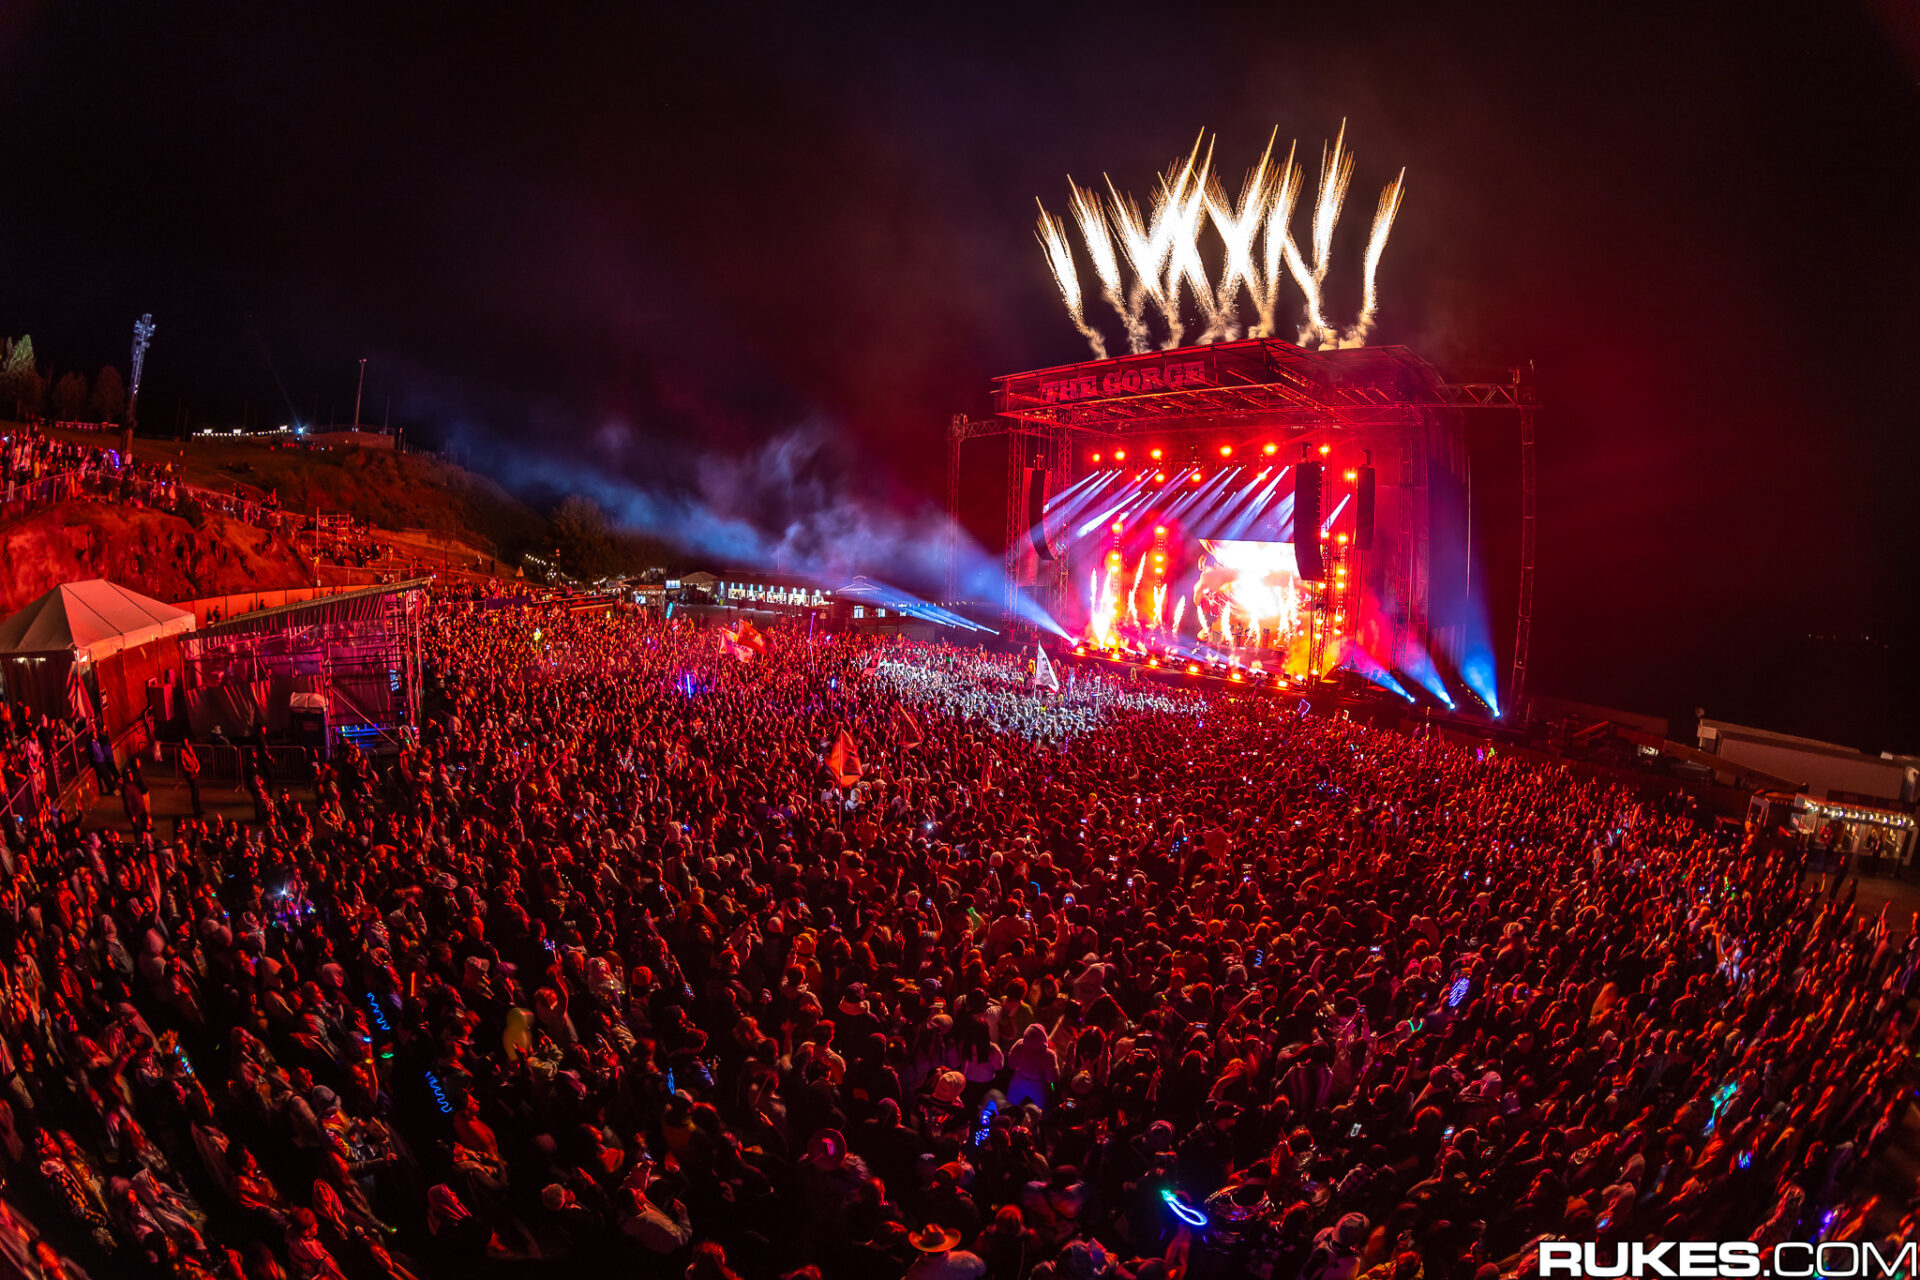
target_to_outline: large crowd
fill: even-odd
[[[1904,1118],[1915,936],[1804,885],[1798,866],[1751,838],[1720,838],[1683,797],[1649,798],[1494,751],[1288,712],[1269,696],[1174,696],[1079,672],[1069,733],[1031,727],[1059,714],[1060,694],[1027,691],[1023,661],[844,637],[782,636],[744,662],[695,628],[633,614],[521,608],[434,622],[426,723],[395,756],[336,755],[301,793],[258,787],[253,822],[214,816],[130,839],[37,815],[9,829],[0,889],[0,1254],[25,1274],[384,1280],[488,1272],[774,1277],[1259,1277],[1277,1280],[1475,1280],[1534,1275],[1538,1240],[1797,1239],[1864,1229],[1863,1177]]]
[[[1206,701],[1197,694],[1094,675],[1082,683],[1072,668],[1063,677],[1049,665],[1043,675],[1034,658],[1018,663],[991,656],[978,649],[905,645],[872,663],[877,682],[911,705],[928,705],[965,721],[976,721],[998,732],[1069,745],[1074,737],[1092,730],[1116,712],[1155,712],[1189,720],[1203,709]]]

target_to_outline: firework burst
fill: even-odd
[[[1186,340],[1188,300],[1199,321],[1198,343],[1233,340],[1245,331],[1256,337],[1274,336],[1280,329],[1280,284],[1284,272],[1302,295],[1296,339],[1303,346],[1327,348],[1364,345],[1378,318],[1377,272],[1406,187],[1404,170],[1381,192],[1364,258],[1363,300],[1358,319],[1342,332],[1326,318],[1325,292],[1336,232],[1355,166],[1342,123],[1333,142],[1323,148],[1307,242],[1310,260],[1291,229],[1306,175],[1292,143],[1283,162],[1274,163],[1277,129],[1231,202],[1213,163],[1214,144],[1203,131],[1185,160],[1177,161],[1157,180],[1147,210],[1108,179],[1106,196],[1069,181],[1069,208],[1103,296],[1120,320],[1129,352],[1150,351],[1158,329],[1162,350],[1180,346]],[[1051,215],[1041,206],[1038,237],[1073,322],[1101,359],[1107,354],[1104,337],[1088,320],[1065,220]],[[1201,237],[1209,226],[1218,242],[1218,272],[1210,276]],[[1243,325],[1242,298],[1254,311],[1251,325]]]

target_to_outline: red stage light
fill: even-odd
[[[1238,672],[1236,671],[1230,674],[1230,680],[1234,682],[1242,682],[1244,677]]]
[[[1344,545],[1348,543],[1349,539],[1347,534],[1344,533],[1337,535],[1336,540],[1339,544]]]
[[[1168,533],[1166,526],[1156,526],[1155,533],[1157,537],[1164,537]]]
[[[1163,454],[1163,450],[1157,447],[1150,450],[1150,458],[1154,460],[1158,460],[1162,458]]]
[[[1327,540],[1330,536],[1330,532],[1326,529],[1323,528],[1319,535],[1322,540]]]
[[[1111,527],[1113,534],[1121,534],[1124,529],[1123,522],[1115,521]]]
[[[1221,457],[1228,457],[1232,456],[1233,450],[1232,446],[1222,445],[1219,450]]]
[[[1160,667],[1160,661],[1157,657],[1149,658],[1149,665],[1153,667]]]
[[[1166,476],[1164,472],[1156,473],[1155,478],[1156,482],[1164,483]]]
[[[1114,456],[1117,461],[1124,461],[1126,457],[1126,454],[1124,450],[1116,450]]]
[[[1201,482],[1203,477],[1197,470],[1191,477],[1191,483],[1197,484]]]
[[[1273,443],[1269,443],[1264,446],[1263,452],[1270,456],[1277,453],[1277,444]]]
[[[1096,452],[1092,454],[1092,460],[1096,465],[1102,461],[1102,454]]]
[[[1358,475],[1357,470],[1349,469],[1344,474],[1344,479],[1348,482],[1356,482]]]
[[[1324,444],[1319,446],[1319,454],[1323,457],[1330,455],[1331,449],[1330,445]]]
[[[1197,674],[1200,669],[1198,664],[1190,662],[1187,667],[1188,674]]]

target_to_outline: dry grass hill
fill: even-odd
[[[199,437],[187,441],[139,440],[135,454],[143,463],[168,464],[188,484],[264,497],[275,493],[289,516],[342,513],[395,534],[384,540],[403,551],[414,547],[430,569],[438,557],[487,556],[508,564],[547,537],[547,520],[491,481],[431,457],[352,447],[313,449],[257,440]],[[82,500],[48,508],[0,524],[0,617],[62,582],[102,576],[166,602],[313,583],[315,570],[304,549],[287,533],[258,529],[209,510],[197,525],[171,514]],[[324,567],[322,581],[340,578],[335,566]]]

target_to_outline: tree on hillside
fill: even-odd
[[[95,382],[92,398],[92,408],[98,420],[105,422],[119,422],[126,408],[126,391],[121,375],[113,365],[102,366]]]
[[[580,495],[569,495],[559,505],[551,518],[551,529],[561,568],[568,573],[581,578],[599,577],[611,571],[613,546],[606,514],[593,499]]]
[[[35,366],[31,337],[23,334],[19,339],[7,340],[0,349],[0,404],[10,404],[16,413],[22,415],[38,410],[44,390],[44,383]]]
[[[53,389],[52,398],[54,415],[57,420],[68,421],[77,420],[86,413],[90,400],[90,394],[87,382],[83,375],[75,371],[69,371],[61,376]]]

